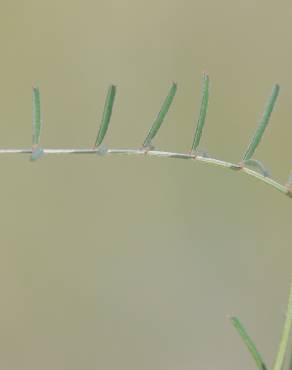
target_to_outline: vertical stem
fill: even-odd
[[[292,324],[292,284],[291,284],[288,303],[286,316],[279,346],[278,352],[274,363],[273,370],[282,370],[283,366],[289,338],[289,336]]]

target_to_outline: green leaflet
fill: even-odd
[[[200,111],[197,125],[193,142],[191,150],[192,153],[195,152],[200,142],[204,125],[205,123],[208,105],[209,95],[209,76],[205,73],[204,72],[203,77],[202,97]]]
[[[243,161],[248,160],[252,157],[256,149],[260,142],[265,130],[267,126],[278,96],[280,88],[278,84],[277,84],[273,86],[272,92],[265,109],[261,119],[259,123],[255,133],[243,157]]]
[[[243,163],[245,166],[250,167],[256,171],[260,173],[265,177],[269,177],[270,175],[269,171],[265,168],[263,164],[258,160],[252,159],[248,159],[250,160],[245,160]]]
[[[32,126],[32,152],[30,160],[35,161],[45,154],[44,153],[43,149],[39,148],[39,144],[41,131],[41,127],[42,123],[41,118],[40,94],[39,88],[35,87],[33,87],[32,92],[33,113]]]
[[[35,87],[34,86],[32,92],[33,108],[33,112],[32,131],[33,129],[32,138],[32,143],[34,147],[38,146],[40,138],[41,128],[41,116],[40,97],[40,93],[39,88]]]
[[[161,109],[158,114],[152,126],[149,131],[145,140],[142,147],[146,148],[151,147],[151,142],[157,133],[168,111],[176,93],[177,89],[177,84],[173,83],[165,100],[162,105]]]
[[[103,113],[101,124],[98,133],[95,143],[95,147],[97,147],[102,143],[108,129],[109,124],[112,113],[112,110],[115,98],[116,92],[116,87],[113,85],[111,85],[108,90]]]
[[[258,368],[261,370],[267,370],[267,368],[262,358],[255,345],[245,330],[241,323],[237,317],[231,317],[230,319],[233,325],[241,337],[248,349],[256,363]]]

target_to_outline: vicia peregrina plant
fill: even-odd
[[[244,173],[266,183],[291,198],[292,198],[292,171],[288,178],[287,182],[284,186],[271,178],[268,172],[261,162],[253,158],[254,153],[262,138],[269,121],[279,93],[279,85],[274,85],[271,95],[255,132],[241,160],[237,163],[232,163],[214,158],[202,153],[201,155],[198,149],[206,119],[209,96],[209,76],[204,72],[203,77],[202,99],[199,116],[192,145],[190,151],[185,153],[178,153],[166,151],[156,150],[152,142],[158,132],[173,101],[177,90],[177,85],[173,83],[168,94],[141,147],[136,149],[111,149],[106,147],[103,142],[109,126],[116,94],[116,86],[110,85],[107,95],[101,122],[96,140],[93,147],[84,149],[42,149],[39,145],[42,122],[41,117],[41,112],[40,93],[37,87],[33,87],[33,131],[32,148],[24,149],[0,149],[0,154],[9,153],[26,153],[31,154],[31,160],[34,161],[44,155],[51,154],[96,154],[103,156],[114,154],[141,155],[147,155],[171,158],[188,159],[202,162],[231,169],[231,170]]]
[[[236,164],[213,158],[206,155],[199,154],[198,150],[206,118],[209,96],[209,79],[208,75],[204,73],[201,105],[197,124],[191,148],[189,152],[185,153],[178,153],[165,151],[155,150],[152,142],[158,132],[173,101],[177,90],[177,85],[173,83],[168,94],[141,147],[136,149],[110,149],[102,144],[108,129],[112,113],[116,92],[116,87],[111,85],[108,90],[101,122],[95,143],[92,148],[82,149],[43,149],[39,146],[42,122],[41,117],[41,112],[40,93],[37,87],[33,87],[33,125],[32,148],[26,149],[0,149],[0,154],[9,153],[22,153],[31,154],[31,160],[34,161],[47,154],[96,154],[100,156],[104,156],[112,154],[143,155],[149,155],[170,158],[189,159],[227,168],[239,172],[241,172],[258,179],[273,187],[284,194],[292,198],[292,171],[289,177],[286,185],[282,185],[271,178],[268,172],[260,161],[253,159],[253,156],[262,138],[269,121],[279,93],[279,84],[273,87],[271,95],[253,136],[241,160]],[[291,286],[286,318],[278,350],[272,370],[282,370],[283,368],[292,321],[292,284]],[[259,370],[267,370],[267,367],[262,357],[241,323],[237,317],[231,317],[231,321],[251,354]]]

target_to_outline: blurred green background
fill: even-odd
[[[0,346],[0,368],[7,370],[116,370],[253,369],[255,365],[227,319],[230,314],[238,314],[270,365],[275,354],[282,325],[292,273],[291,260],[291,201],[273,189],[246,176],[194,162],[142,157],[48,156],[33,164],[24,156],[0,156],[1,173]],[[211,78],[209,112],[201,146],[214,156],[235,162],[240,159],[254,130],[274,83],[281,84],[280,97],[264,139],[255,155],[266,164],[274,177],[284,183],[292,166],[291,149],[292,56],[291,47],[292,1],[247,1],[109,0],[2,1],[0,20],[1,66],[0,147],[28,147],[31,142],[31,86],[37,84],[41,89],[44,126],[41,139],[43,147],[90,147],[95,139],[109,83],[119,86],[110,129],[105,141],[110,147],[140,147],[172,81],[179,83],[177,96],[155,142],[159,149],[189,151],[199,108],[202,71],[207,70]]]

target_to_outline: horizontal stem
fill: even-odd
[[[141,149],[107,149],[103,155],[115,154],[130,155],[145,155],[168,158],[189,159],[210,164],[211,165],[223,167],[240,172],[242,172],[259,180],[273,187],[284,194],[292,198],[292,194],[289,188],[268,177],[241,165],[212,158],[193,154],[172,152],[153,150],[148,150],[143,148]],[[98,154],[101,150],[98,148],[90,148],[80,149],[76,148],[64,149],[48,149],[43,149],[44,154]],[[32,154],[33,150],[32,148],[26,148],[22,149],[0,149],[0,154]]]

